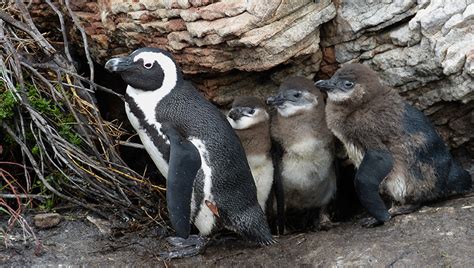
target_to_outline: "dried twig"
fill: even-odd
[[[32,170],[46,189],[52,194],[106,216],[104,208],[111,212],[120,212],[140,220],[151,219],[164,224],[161,206],[157,206],[149,199],[153,196],[152,191],[158,191],[159,197],[163,198],[164,187],[153,185],[141,175],[127,167],[117,150],[118,145],[142,148],[142,145],[131,143],[120,139],[124,132],[118,125],[103,120],[96,105],[95,90],[101,90],[122,97],[111,90],[93,82],[94,75],[93,62],[89,52],[86,34],[79,20],[71,9],[68,1],[53,4],[50,0],[45,1],[59,18],[59,27],[62,38],[64,54],[60,53],[61,49],[55,49],[48,38],[39,31],[22,0],[16,0],[14,8],[9,8],[8,13],[0,10],[0,93],[5,92],[12,94],[18,104],[14,109],[14,116],[0,121],[0,130],[6,132],[18,146],[23,156],[22,163],[27,190],[16,198],[18,202],[29,197],[37,199],[47,198],[51,195],[39,195],[31,194],[31,178],[29,174]],[[90,72],[90,77],[84,77],[76,73],[70,51],[66,25],[68,19],[81,33],[82,41]],[[5,198],[12,198],[16,193],[2,193]],[[37,106],[38,99],[42,100],[44,106]],[[57,111],[53,113],[47,109],[59,109],[59,116]],[[71,126],[65,129],[65,123]],[[58,45],[61,40],[54,40]],[[101,211],[96,204],[101,204]],[[63,122],[67,116],[69,121]]]

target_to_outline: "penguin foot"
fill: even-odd
[[[179,237],[170,237],[166,238],[167,242],[173,246],[170,251],[166,252],[162,252],[158,253],[161,258],[168,259],[182,258],[195,256],[200,254],[204,252],[206,248],[207,244],[209,240],[207,238],[197,235],[191,235],[186,239]]]
[[[318,231],[327,231],[340,225],[340,223],[338,222],[333,222],[329,220],[330,221],[324,221],[319,223],[318,226]]]
[[[382,221],[380,221],[372,217],[368,217],[370,218],[365,218],[361,220],[360,219],[360,223],[362,227],[371,228],[379,226],[384,224],[384,222]]]
[[[411,204],[413,205],[395,206],[391,206],[393,207],[389,209],[389,212],[392,217],[395,216],[406,214],[409,214],[416,211],[420,208],[420,205],[416,204]]]
[[[316,223],[317,229],[316,227],[317,231],[328,231],[328,230],[338,226],[340,224],[332,221],[327,211],[327,206],[320,208],[318,220]]]

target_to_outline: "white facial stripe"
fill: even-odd
[[[252,126],[269,119],[269,115],[268,114],[264,109],[258,108],[257,108],[252,116],[244,116],[240,117],[237,121],[227,116],[227,119],[233,128],[239,130],[246,129]]]
[[[339,91],[335,92],[328,92],[328,96],[329,100],[336,102],[342,102],[347,100],[351,98],[351,92],[346,92]]]
[[[280,115],[284,117],[290,117],[302,111],[306,111],[312,109],[314,105],[310,103],[306,105],[302,105],[296,106],[288,102],[287,102],[283,105],[278,107],[277,110]]]
[[[234,129],[238,129],[238,130],[242,129],[246,129],[255,124],[255,122],[254,118],[249,117],[245,116],[243,116],[237,120],[233,120],[232,118],[228,117],[227,117],[229,122]]]
[[[171,92],[172,89],[176,86],[177,78],[177,69],[173,61],[168,57],[162,53],[148,52],[142,52],[135,56],[133,60],[135,61],[142,59],[148,63],[153,62],[151,63],[158,62],[164,73],[164,78],[162,86],[152,91],[146,91],[139,89],[137,89],[129,85],[126,91],[129,96],[136,102],[137,106],[141,109],[145,116],[145,120],[151,125],[155,125],[158,130],[160,129],[161,125],[156,119],[156,115],[155,111],[157,106],[162,99]],[[167,139],[160,131],[159,133],[163,136],[166,141]]]
[[[161,87],[154,91],[162,91],[164,95],[168,94],[176,85],[177,79],[177,69],[175,64],[172,59],[162,53],[152,52],[141,52],[133,58],[134,63],[135,62],[141,59],[143,60],[144,64],[150,63],[154,65],[156,61],[159,64],[164,73],[163,83]]]

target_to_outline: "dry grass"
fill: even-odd
[[[69,7],[69,1],[56,5],[47,0],[48,5],[58,17],[61,27],[62,39],[62,48],[58,49],[57,39],[53,42],[37,29],[23,1],[17,1],[5,4],[0,12],[0,94],[13,105],[8,106],[6,101],[0,107],[0,131],[11,140],[19,152],[16,167],[21,167],[24,171],[24,175],[16,179],[9,173],[6,162],[0,163],[1,193],[0,203],[3,213],[10,215],[9,227],[14,221],[23,226],[26,231],[31,230],[21,215],[31,198],[41,199],[41,196],[32,194],[32,180],[36,178],[49,193],[90,210],[102,216],[110,215],[110,212],[119,213],[140,221],[151,220],[163,224],[164,207],[152,202],[153,196],[164,200],[164,188],[151,182],[126,166],[117,149],[123,130],[116,124],[103,120],[96,105],[95,92],[101,90],[117,95],[112,90],[93,84],[94,68],[89,53],[86,35],[83,35],[83,46],[88,62],[90,77],[83,77],[77,73],[70,54],[65,21],[69,21],[79,31],[84,32]],[[15,200],[13,206],[5,200],[9,198]]]

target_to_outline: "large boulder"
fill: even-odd
[[[323,0],[316,3],[309,0],[290,1],[286,0],[253,1],[241,0],[219,1],[132,1],[113,0],[109,1],[99,1],[77,2],[74,8],[81,19],[87,33],[93,42],[91,49],[97,61],[102,63],[112,55],[122,53],[143,46],[152,46],[164,48],[172,52],[187,74],[206,73],[220,73],[233,70],[252,71],[261,71],[269,69],[297,57],[315,54],[319,49],[319,26],[333,18],[336,13],[335,7],[331,1]]]
[[[385,83],[398,89],[400,94],[430,117],[444,138],[453,147],[470,155],[474,153],[473,85],[474,67],[474,1],[436,0],[321,0],[317,1],[305,0],[292,1],[286,0],[230,0],[226,1],[206,0],[175,0],[161,1],[141,0],[125,1],[121,0],[89,1],[82,0],[70,3],[90,39],[89,47],[94,60],[102,65],[107,58],[145,46],[161,47],[172,52],[186,75],[210,99],[219,105],[226,105],[237,95],[249,95],[265,96],[275,91],[284,77],[296,74],[317,79],[330,77],[342,63],[363,62],[379,72]],[[73,40],[81,40],[77,31],[71,31]],[[52,20],[50,14],[43,20]],[[45,12],[36,12],[38,17]]]

